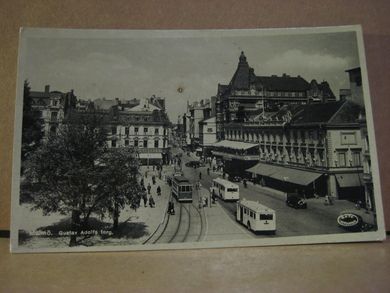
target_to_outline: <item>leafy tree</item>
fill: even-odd
[[[22,161],[24,162],[28,155],[38,147],[41,140],[43,136],[43,129],[42,120],[38,111],[34,111],[31,106],[30,86],[26,79],[24,83],[23,98],[23,111],[22,134],[22,145],[21,149],[22,157]]]
[[[106,152],[106,134],[101,123],[102,118],[94,114],[79,114],[75,115],[68,115],[68,119],[55,136],[51,136],[29,157],[26,169],[27,179],[36,186],[34,196],[34,208],[42,210],[45,215],[54,212],[59,212],[65,215],[71,215],[71,229],[79,233],[83,227],[87,227],[89,217],[93,212],[102,213],[100,204],[103,200],[104,194],[97,191],[101,177],[101,170],[97,163]],[[77,245],[77,235],[71,235],[69,246]]]
[[[104,200],[101,204],[102,206],[101,212],[108,212],[113,220],[113,231],[115,232],[118,228],[120,212],[126,205],[137,206],[140,200],[140,196],[141,189],[137,181],[138,167],[138,161],[136,157],[136,152],[131,148],[126,148],[122,149],[113,149],[102,157],[101,162],[102,172],[98,190],[102,193]]]

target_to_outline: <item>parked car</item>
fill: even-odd
[[[241,182],[242,180],[243,179],[239,176],[232,176],[228,179],[230,179],[230,181],[235,182]]]
[[[292,207],[296,209],[305,209],[307,208],[307,204],[305,200],[302,197],[295,193],[287,193],[286,204],[288,206]]]

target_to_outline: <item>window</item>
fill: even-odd
[[[144,139],[143,142],[143,147],[146,148],[148,147],[148,143],[147,139]]]
[[[355,150],[352,154],[352,166],[360,166],[361,164],[360,156],[360,152],[356,151]]]
[[[55,127],[54,125],[50,127],[50,131],[49,135],[55,135],[57,130],[56,125]]]
[[[213,133],[213,129],[211,128],[207,128],[207,132],[211,133],[212,131]]]
[[[125,127],[125,134],[128,135],[129,135],[129,127]]]
[[[338,154],[338,158],[339,166],[341,167],[345,167],[346,165],[346,153],[344,152],[339,152]]]
[[[134,130],[136,134],[138,133],[139,129],[138,127],[135,127]]]
[[[354,132],[348,132],[350,133],[344,132],[342,132],[341,135],[341,144],[344,145],[355,145],[357,144],[356,140],[356,136]]]
[[[52,120],[56,120],[58,115],[58,112],[51,112],[51,118]]]
[[[155,128],[155,134],[158,135],[159,133],[159,129],[157,128]]]
[[[273,214],[260,214],[260,220],[273,220]]]
[[[111,126],[111,131],[113,135],[117,133],[117,130],[115,126],[113,126],[112,128]]]
[[[112,140],[111,143],[111,145],[114,149],[116,146],[116,140]]]
[[[129,146],[129,140],[127,138],[125,141],[125,146]]]
[[[144,133],[147,133],[148,132],[148,128],[146,127],[144,127]]]
[[[159,147],[159,142],[160,141],[156,140],[154,142],[154,147],[157,148]]]
[[[237,192],[238,191],[237,188],[227,188],[227,192]]]
[[[138,147],[138,140],[135,140],[134,143],[134,147]]]
[[[305,131],[301,131],[300,135],[301,133],[301,139],[302,143],[305,143]]]
[[[53,106],[57,106],[58,101],[57,100],[53,100]]]

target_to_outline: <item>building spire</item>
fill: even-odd
[[[248,64],[247,63],[246,57],[243,51],[242,50],[239,58],[239,63],[243,64],[242,63]]]

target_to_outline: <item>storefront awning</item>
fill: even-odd
[[[236,141],[222,140],[212,145],[215,147],[222,147],[234,149],[239,150],[246,150],[254,147],[258,147],[260,145],[251,143],[245,143],[240,141]]]
[[[294,169],[279,167],[277,167],[281,169],[270,175],[270,177],[278,180],[288,182],[299,185],[306,186],[310,184],[317,179],[322,175],[321,173],[317,173],[306,171]]]
[[[259,163],[246,171],[263,176],[270,177],[277,180],[281,181],[288,182],[299,185],[306,186],[308,185],[324,174],[318,173],[296,169],[268,164],[263,163]]]
[[[162,154],[160,153],[140,153],[139,156],[140,159],[162,159]]]
[[[337,174],[335,175],[340,187],[342,188],[351,187],[356,187],[363,186],[363,181],[362,174],[355,173],[353,174]]]
[[[275,170],[274,166],[266,164],[260,163],[258,163],[258,164],[245,171],[252,173],[263,176],[269,176],[275,172]]]

